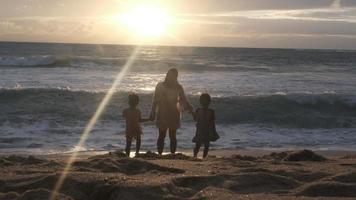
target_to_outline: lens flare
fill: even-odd
[[[111,99],[117,87],[121,82],[126,73],[127,73],[134,62],[135,59],[140,49],[140,46],[137,46],[134,50],[133,52],[122,69],[117,75],[112,85],[99,105],[95,113],[91,119],[90,120],[83,132],[77,145],[76,146],[80,148],[83,147],[84,144],[90,133],[94,127],[96,123],[102,114],[104,112],[105,108]],[[73,163],[77,157],[78,155],[78,151],[74,151],[68,160],[64,169],[56,183],[54,187],[51,195],[50,200],[54,200],[56,199],[56,195],[60,190],[66,178],[68,173],[71,168]]]

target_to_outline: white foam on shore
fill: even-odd
[[[212,143],[211,149],[266,149],[270,150],[277,149],[301,149],[306,148],[314,150],[344,150],[348,151],[356,149],[356,129],[290,129],[274,127],[275,126],[253,124],[231,125],[226,125],[218,124],[217,128],[221,138],[216,142]],[[71,127],[57,127],[54,131],[45,125],[40,125],[34,126],[26,131],[23,127],[12,127],[4,132],[5,134],[0,137],[0,147],[2,152],[23,152],[43,154],[52,153],[60,153],[78,151],[111,151],[125,148],[125,144],[124,127],[113,122],[99,123],[85,144],[81,149],[76,149],[75,146],[80,137],[79,133],[82,127],[77,127],[71,131]],[[192,123],[184,122],[181,129],[177,132],[178,144],[178,148],[183,149],[192,149],[195,144],[191,141],[195,132],[195,125]],[[144,135],[142,137],[142,151],[156,151],[157,130],[153,124],[149,123],[143,126]],[[169,140],[167,135],[166,140],[166,150],[169,150]]]

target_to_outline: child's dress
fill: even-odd
[[[127,137],[135,139],[138,138],[136,137],[142,134],[142,129],[140,124],[141,118],[141,113],[139,109],[133,108],[135,109],[130,108],[123,110],[123,118],[127,119],[126,120],[126,137]]]
[[[215,115],[214,110],[210,109],[208,109],[198,108],[195,114],[197,123],[196,124],[196,134],[192,141],[196,143],[207,143],[219,139],[219,136],[216,131],[215,122]]]

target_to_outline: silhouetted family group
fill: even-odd
[[[159,135],[157,141],[157,149],[159,154],[162,154],[164,147],[164,141],[168,130],[169,133],[170,143],[170,150],[173,155],[176,151],[177,145],[176,132],[179,127],[180,129],[180,116],[182,111],[185,110],[191,114],[196,122],[196,132],[192,141],[196,144],[193,153],[196,158],[200,148],[204,144],[204,149],[203,158],[205,158],[208,154],[210,142],[215,141],[219,138],[215,126],[215,115],[214,110],[209,108],[211,101],[210,95],[206,93],[201,94],[199,101],[200,101],[201,107],[194,112],[192,106],[187,99],[183,88],[178,81],[178,73],[177,69],[173,68],[167,72],[165,80],[162,82],[158,83],[155,89],[151,111],[149,119],[143,119],[141,116],[141,112],[137,107],[139,103],[139,97],[135,94],[130,94],[128,98],[129,107],[123,111],[123,117],[126,121],[126,155],[129,156],[131,147],[132,140],[136,139],[136,156],[139,152],[141,144],[142,127],[140,123],[150,121],[156,121],[156,125],[159,130]]]

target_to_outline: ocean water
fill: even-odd
[[[299,148],[341,150],[356,150],[356,51],[323,50],[267,49],[222,48],[174,47],[159,47],[147,46],[141,47],[134,62],[118,87],[112,99],[83,147],[79,149],[76,145],[88,121],[95,111],[99,103],[134,50],[135,46],[104,45],[12,43],[0,43],[0,152],[22,152],[41,153],[64,152],[76,150],[111,150],[125,147],[124,124],[121,115],[123,109],[127,107],[127,94],[134,91],[140,95],[140,107],[144,117],[149,115],[153,91],[157,82],[162,81],[167,70],[174,66],[180,71],[179,80],[192,104],[197,108],[199,93],[208,92],[213,98],[212,107],[216,113],[218,131],[221,138],[211,146],[216,149],[227,148],[238,149],[242,148],[277,149]],[[189,149],[194,145],[191,141],[195,131],[195,125],[189,114],[182,114],[182,127],[178,132],[178,148]],[[152,122],[143,124],[143,133],[142,150],[154,150],[158,132]]]

